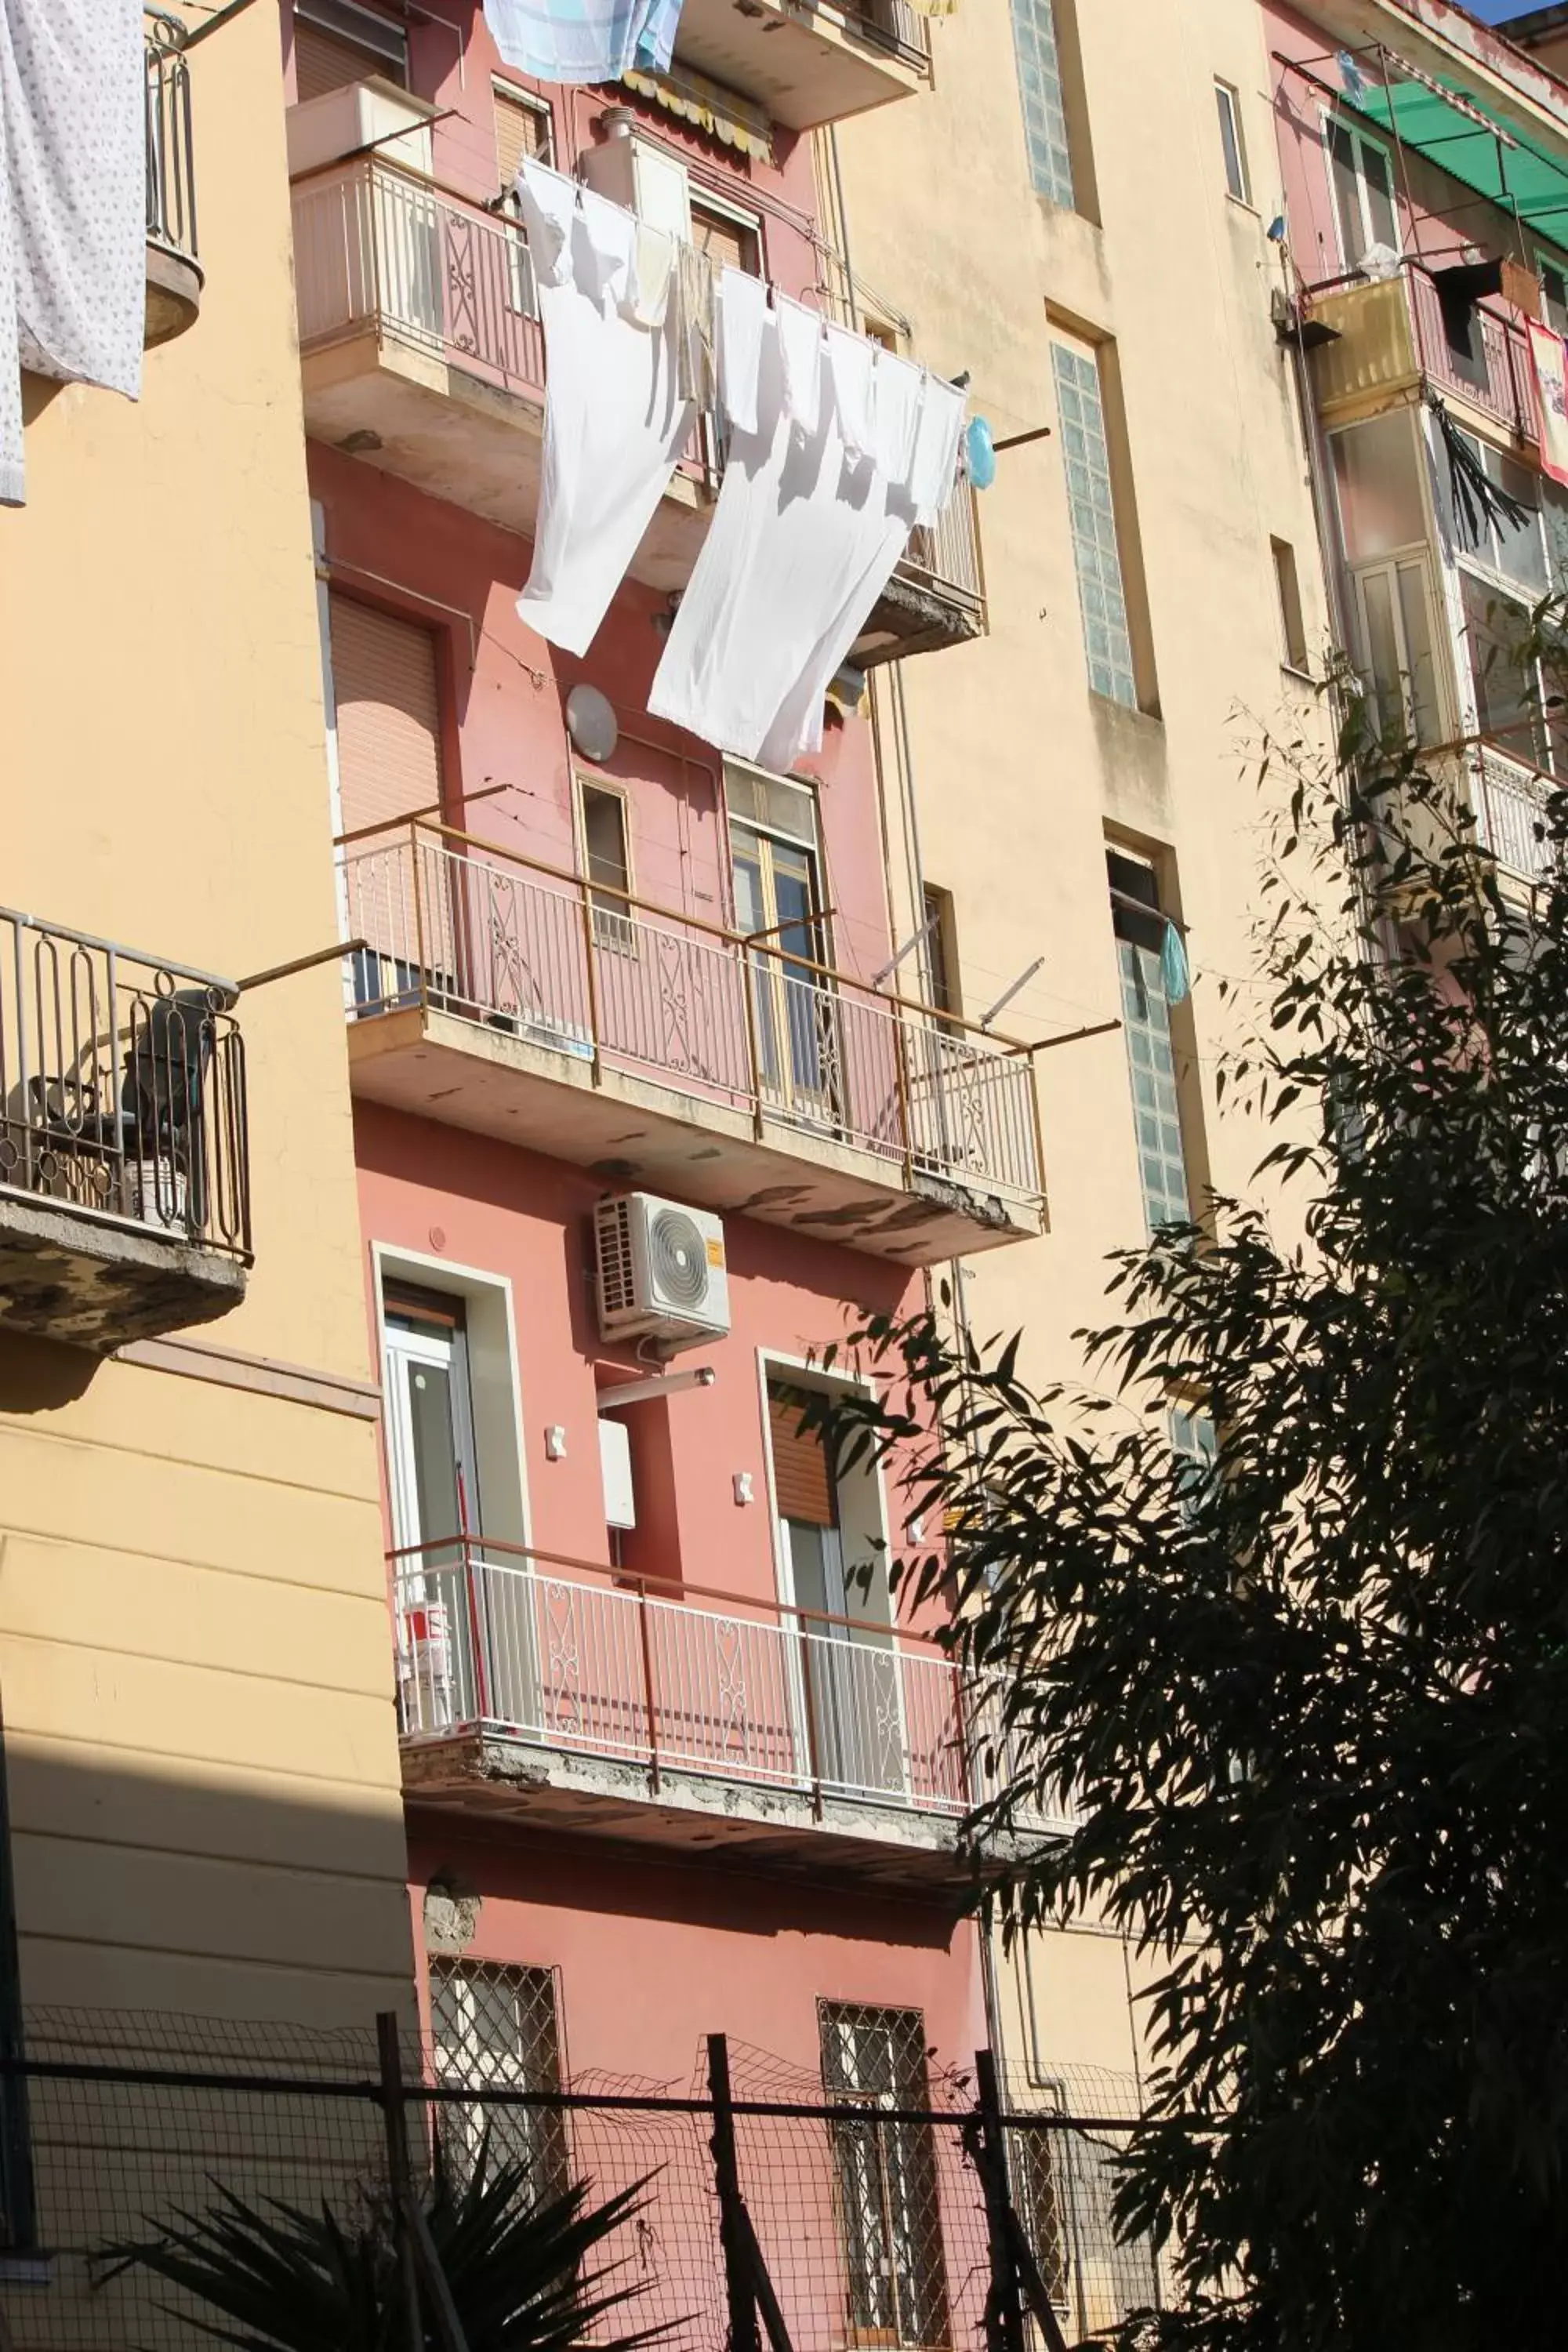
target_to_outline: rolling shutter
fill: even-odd
[[[343,829],[347,834],[435,807],[440,801],[439,705],[434,638],[428,631],[335,593],[331,596],[331,638]]]
[[[706,256],[715,270],[727,266],[752,275],[759,275],[761,267],[756,231],[715,211],[710,211],[695,197],[690,205],[691,240]]]
[[[800,1406],[770,1390],[768,1399],[770,1440],[777,1508],[781,1517],[824,1528],[837,1525],[836,1501],[821,1436],[815,1431],[803,1433],[799,1431]]]
[[[294,11],[293,26],[297,97],[300,102],[375,76],[406,85],[406,37],[401,26],[352,4],[352,0],[307,0]]]
[[[531,104],[494,86],[493,92],[499,186],[504,193],[512,191],[522,161],[531,160],[548,164],[552,159],[552,119],[548,108]]]

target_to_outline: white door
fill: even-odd
[[[388,1303],[384,1319],[384,1388],[387,1460],[395,1549],[395,1585],[405,1730],[430,1731],[489,1712],[481,1691],[478,1581],[461,1537],[478,1532],[479,1508],[466,1349],[460,1315]]]
[[[826,1784],[850,1793],[900,1793],[905,1790],[904,1734],[898,1661],[892,1633],[891,1596],[885,1564],[877,1557],[846,1559],[839,1499],[818,1437],[798,1432],[799,1409],[784,1397],[770,1394],[769,1413],[784,1587],[797,1619],[801,1704],[816,1776]]]

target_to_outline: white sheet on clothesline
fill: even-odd
[[[723,750],[780,771],[821,744],[823,698],[883,592],[916,520],[940,506],[952,487],[964,407],[963,393],[889,353],[874,352],[868,388],[858,351],[847,362],[837,337],[825,340],[816,319],[816,354],[806,352],[798,321],[810,316],[795,305],[774,304],[759,341],[753,429],[738,421],[751,415],[752,382],[742,371],[751,342],[739,337],[724,477],[712,524],[676,615],[649,698],[648,709]],[[721,348],[730,362],[731,271],[721,286]],[[846,415],[857,438],[871,440],[872,456],[863,457],[846,436]],[[750,324],[755,313],[752,296],[739,296],[736,314]],[[816,390],[815,427],[804,431],[795,416],[809,410]]]
[[[25,481],[19,369],[100,386],[136,398],[140,393],[145,311],[146,109],[141,0],[0,0],[0,504],[22,504]]]
[[[632,214],[541,165],[526,162],[519,176],[519,194],[536,271],[548,365],[544,443],[532,567],[517,605],[521,617],[549,641],[580,656],[587,651],[651,521],[691,429],[694,409],[678,394],[676,362],[677,307],[667,301],[656,327],[638,322],[637,224]]]

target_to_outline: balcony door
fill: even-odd
[[[471,1576],[459,1535],[478,1528],[479,1505],[466,1342],[460,1302],[390,1293],[385,1300],[384,1381],[387,1468],[395,1543],[398,1652],[405,1729],[428,1731],[482,1712],[474,1638],[482,1629],[469,1623]]]
[[[836,999],[818,967],[827,961],[814,797],[798,786],[758,776],[731,774],[727,782],[736,925],[755,944],[750,955],[750,981],[761,1097],[770,1107],[816,1122],[839,1120],[839,1051]]]
[[[849,1794],[900,1795],[905,1791],[903,1710],[886,1564],[852,1525],[847,1528],[844,1498],[818,1433],[800,1431],[801,1404],[784,1383],[769,1383],[769,1433],[785,1584],[797,1618],[799,1667],[796,1696],[811,1765],[819,1781]]]

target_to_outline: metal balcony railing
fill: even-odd
[[[237,992],[228,982],[6,908],[0,908],[0,1192],[32,1195],[75,1210],[131,1222],[167,1237],[249,1259],[250,1234],[245,1072],[242,1039],[229,1012]]]
[[[1319,352],[1316,369],[1324,406],[1409,381],[1414,372],[1453,393],[1529,443],[1541,439],[1538,394],[1528,339],[1521,324],[1488,302],[1478,303],[1449,327],[1435,277],[1425,266],[1408,257],[1392,278],[1339,278],[1307,289],[1307,314],[1335,329],[1338,340]]]
[[[188,64],[183,53],[187,29],[178,18],[159,8],[143,8],[146,73],[146,233],[148,240],[195,261],[198,256],[196,206]]]
[[[868,986],[770,940],[748,938],[502,851],[454,830],[418,822],[343,842],[345,935],[363,943],[353,962],[353,1012],[361,1018],[421,1003],[580,1059],[650,1072],[686,1097],[712,1101],[847,1142],[917,1175],[1035,1202],[1043,1191],[1035,1075],[1027,1049]]]
[[[1489,739],[1478,739],[1460,746],[1456,756],[1463,763],[1479,839],[1507,875],[1529,884],[1541,880],[1551,867],[1555,853],[1553,844],[1542,836],[1546,801],[1551,794],[1563,789],[1562,780],[1521,753],[1519,747],[1507,748]]]
[[[294,183],[293,231],[300,349],[307,354],[369,330],[399,340],[499,389],[540,404],[545,399],[546,359],[531,260],[523,229],[507,215],[475,205],[379,157],[360,157],[326,167]],[[905,566],[959,601],[983,608],[984,599],[973,501],[966,483],[960,483],[938,523],[912,536]],[[721,439],[712,417],[698,422],[684,463],[699,478],[715,488],[722,471]]]
[[[900,1629],[716,1593],[700,1593],[705,1607],[671,1595],[694,1591],[468,1536],[392,1554],[400,1729],[406,1739],[428,1739],[478,1728],[541,1747],[623,1760],[648,1770],[656,1793],[661,1773],[672,1769],[756,1785],[870,1801],[955,1818],[968,1811],[973,1793],[959,1672],[933,1644]]]

